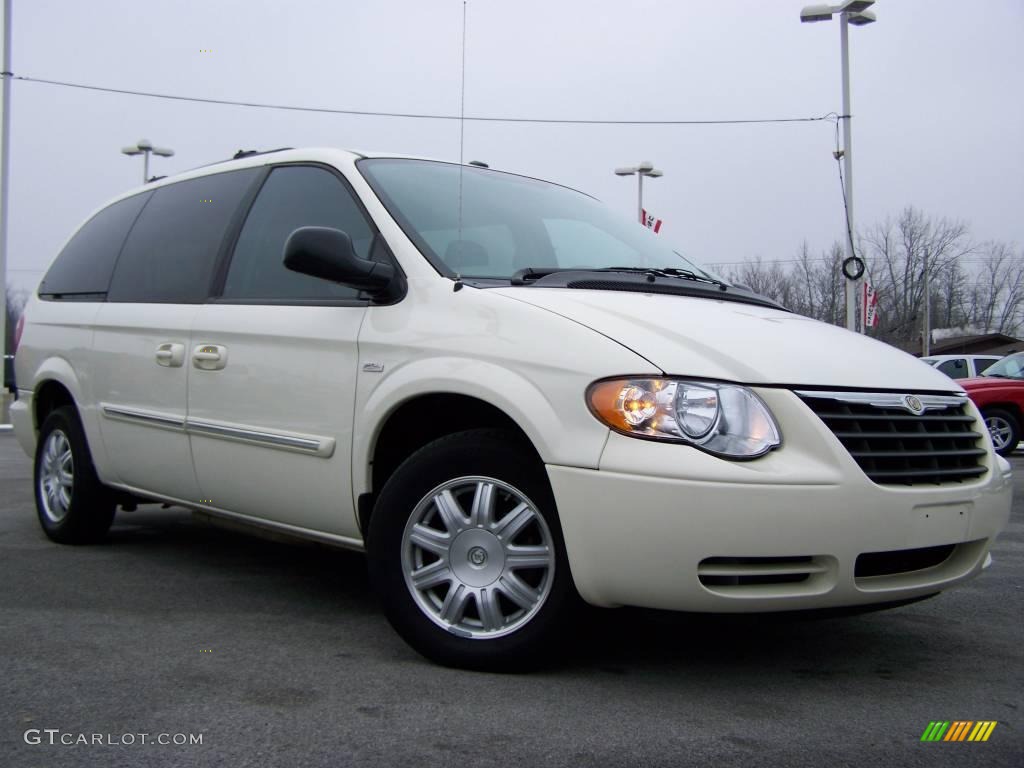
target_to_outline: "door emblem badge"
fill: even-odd
[[[363,364],[362,368],[363,372],[380,373],[384,371],[384,366],[382,363],[372,362],[368,362]]]

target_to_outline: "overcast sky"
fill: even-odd
[[[117,0],[14,0],[12,70],[18,75],[188,96],[365,110],[455,114],[459,113],[462,0],[299,0],[266,4],[249,0],[182,0],[128,4]],[[468,0],[465,109],[468,115],[613,120],[704,120],[819,116],[841,110],[839,23],[800,24],[801,0]],[[930,214],[967,221],[976,240],[1024,241],[1024,0],[878,0],[878,24],[851,29],[856,225],[866,226],[913,204]],[[843,222],[832,123],[731,126],[622,126],[465,124],[465,159],[570,185],[632,215],[637,183],[613,175],[612,168],[651,159],[666,175],[645,185],[645,206],[665,221],[661,236],[704,264],[794,257],[803,239],[817,252],[841,237]],[[176,151],[174,158],[153,160],[152,173],[169,174],[230,157],[238,148],[333,146],[459,159],[458,122],[314,114],[159,100],[13,82],[9,269],[11,282],[30,289],[77,224],[104,201],[140,183],[141,159],[122,156],[118,149],[144,137]]]

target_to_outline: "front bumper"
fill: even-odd
[[[574,581],[583,599],[600,606],[626,605],[703,612],[754,612],[853,606],[910,599],[939,591],[976,575],[991,562],[988,552],[996,535],[1008,522],[1012,489],[1008,464],[989,452],[987,474],[974,482],[915,486],[882,486],[869,480],[830,431],[790,391],[758,390],[784,427],[784,447],[754,462],[726,462],[688,447],[610,435],[598,470],[548,466]],[[895,553],[860,560],[862,554]]]

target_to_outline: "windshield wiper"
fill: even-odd
[[[670,267],[660,268],[616,266],[602,268],[584,267],[530,267],[519,270],[511,278],[511,285],[525,285],[552,274],[567,272],[625,273],[630,274],[646,275],[651,282],[657,277],[670,277],[707,283],[718,286],[720,290],[725,291],[729,288],[726,283],[709,277],[699,275],[691,270]]]
[[[652,268],[630,267],[611,267],[595,271],[625,272],[648,275],[652,278],[657,277],[672,277],[689,280],[709,283],[718,286],[720,290],[725,291],[729,286],[723,282],[707,276],[699,275],[692,270],[672,267]]]

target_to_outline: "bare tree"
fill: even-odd
[[[859,240],[859,251],[867,260],[868,278],[877,291],[881,327],[867,330],[871,335],[895,343],[920,339],[925,289],[925,268],[927,263],[930,316],[929,328],[957,329],[954,333],[997,332],[1013,335],[1024,329],[1024,250],[1018,252],[1002,241],[973,245],[965,223],[929,217],[916,208],[906,207],[896,219],[889,218],[869,229]],[[827,251],[815,255],[806,241],[801,244],[796,259],[788,262],[766,262],[760,257],[727,271],[727,278],[775,300],[795,312],[839,326],[845,325],[844,279],[841,270],[845,248],[837,241]],[[981,258],[980,269],[969,269],[976,256]]]
[[[983,332],[1016,333],[1024,322],[1024,250],[1019,254],[1014,253],[1011,247],[1001,242],[989,242],[981,246],[982,265],[977,279],[970,293],[970,321]]]
[[[894,222],[891,218],[869,229],[861,241],[861,248],[869,264],[879,299],[879,305],[884,308],[879,336],[887,340],[910,340],[919,336],[925,287],[925,264],[930,272],[931,298],[941,299],[943,291],[935,291],[936,277],[952,269],[946,280],[948,306],[946,311],[951,317],[958,299],[957,290],[956,263],[973,252],[966,225],[961,222],[928,218],[917,208],[907,207]],[[936,304],[942,312],[943,303],[940,299]],[[936,283],[943,286],[941,278]]]

